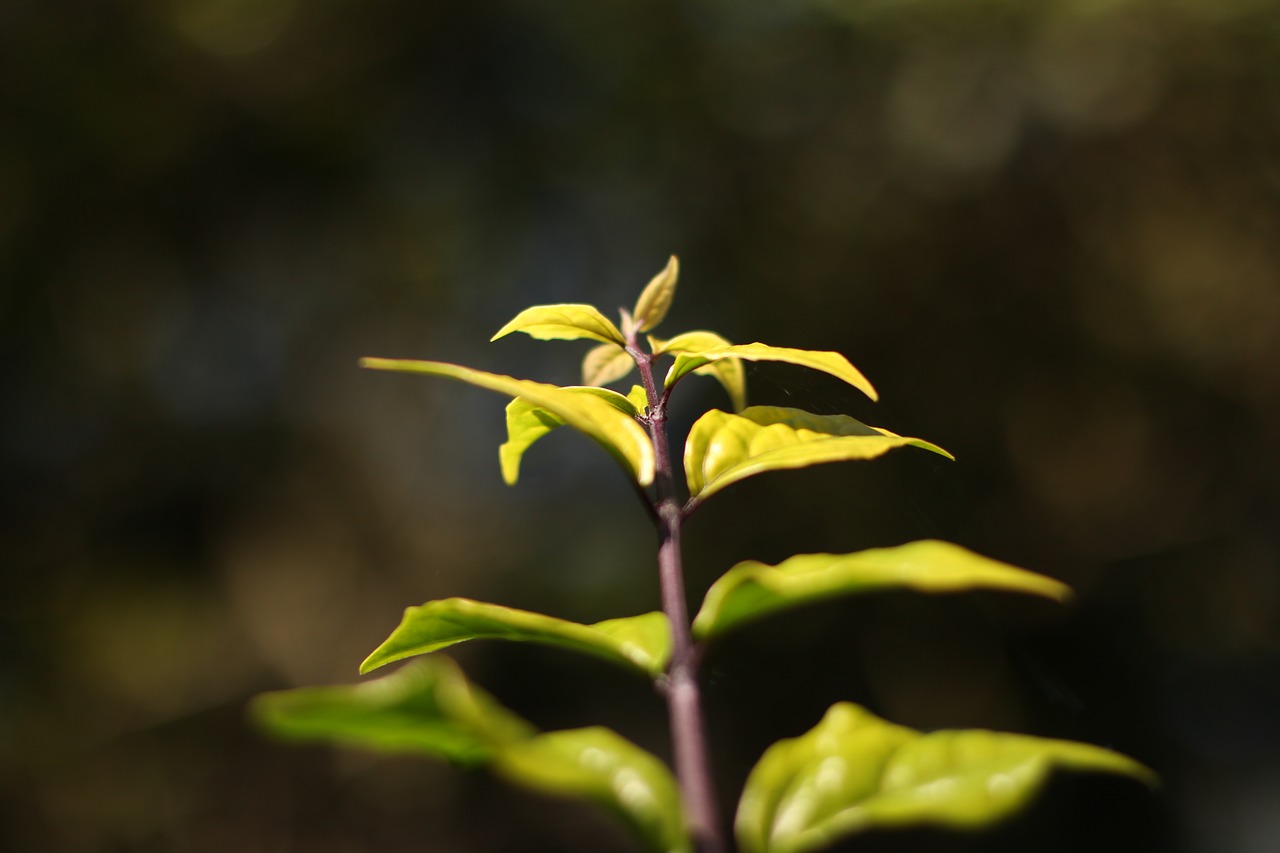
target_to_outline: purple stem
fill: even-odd
[[[659,390],[654,380],[651,355],[640,350],[634,332],[627,350],[636,361],[648,399],[649,411],[646,419],[655,452],[655,497],[651,505],[660,540],[658,556],[662,604],[672,632],[672,656],[667,668],[663,692],[667,702],[676,774],[688,826],[698,853],[723,853],[727,850],[719,818],[702,710],[698,673],[700,649],[692,640],[685,596],[680,532],[686,515],[676,494],[674,473],[666,428],[667,394]]]

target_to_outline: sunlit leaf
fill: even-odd
[[[425,754],[468,764],[487,761],[504,744],[525,739],[534,733],[532,727],[499,705],[491,696],[469,683],[449,658],[442,657],[416,662],[386,677],[355,685],[301,688],[259,695],[251,706],[251,714],[260,725],[277,736],[298,741],[322,741],[395,753]]]
[[[678,278],[679,268],[677,257],[672,255],[664,269],[655,276],[643,290],[634,308],[633,315],[637,331],[646,332],[657,326],[665,317],[673,301]]]
[[[734,414],[712,409],[696,421],[687,438],[684,455],[684,467],[691,496],[700,501],[731,484],[762,472],[806,467],[820,463],[873,459],[897,447],[916,446],[952,458],[944,449],[920,439],[899,436],[886,430],[868,426],[848,416],[820,416],[794,408],[755,406]]]
[[[585,338],[625,346],[625,340],[617,327],[593,306],[585,304],[557,304],[530,307],[522,311],[494,335],[490,340],[496,340],[517,331],[523,332],[539,340],[568,340]]]
[[[409,657],[426,654],[465,641],[477,639],[498,639],[539,643],[570,648],[638,669],[651,676],[660,674],[669,658],[671,640],[666,616],[656,612],[589,625],[563,620],[537,613],[461,598],[449,598],[406,609],[401,624],[361,665],[360,673],[366,673],[389,663]]]
[[[668,388],[689,372],[711,362],[727,358],[738,358],[750,361],[766,361],[783,362],[806,367],[830,374],[862,391],[873,400],[878,400],[878,394],[869,381],[841,354],[828,351],[814,351],[775,347],[759,343],[718,347],[700,352],[688,352],[678,355],[665,380],[665,384]]]
[[[1064,601],[1070,594],[1069,588],[1055,580],[980,555],[953,544],[935,540],[925,540],[888,548],[880,548],[845,554],[807,554],[794,556],[774,566],[748,560],[732,567],[711,586],[693,625],[694,636],[703,639],[711,638],[752,619],[783,609],[819,600],[892,588],[905,588],[928,593],[949,593],[981,588],[1026,593]]]
[[[593,439],[613,455],[642,487],[649,485],[654,477],[654,450],[648,435],[634,417],[596,395],[579,393],[556,386],[489,373],[443,362],[373,358],[364,358],[359,362],[363,367],[381,370],[428,374],[453,379],[514,397],[520,397],[541,408]]]
[[[694,374],[712,376],[723,386],[730,397],[731,403],[735,411],[741,411],[746,405],[746,380],[741,358],[729,357],[714,360],[693,370]],[[651,352],[655,355],[677,355],[681,353],[698,353],[732,345],[728,340],[713,332],[699,330],[680,334],[666,341],[650,337]],[[672,384],[669,378],[666,385]]]
[[[633,385],[632,389],[628,392],[627,397],[636,411],[642,413],[647,413],[648,405],[648,398],[646,390],[641,385]]]
[[[506,406],[506,416],[508,440],[498,448],[504,482],[513,486],[518,480],[520,464],[525,451],[535,442],[553,430],[566,424],[563,419],[523,397],[516,397]],[[567,392],[590,395],[606,402],[633,419],[639,414],[629,399],[612,390],[591,386],[570,386],[559,389]]]
[[[991,824],[1021,809],[1042,787],[1053,770],[1062,769],[1123,774],[1151,783],[1155,777],[1147,768],[1122,755],[1093,745],[978,730],[940,731],[926,734],[884,721],[856,705],[842,702],[832,707],[816,727],[798,738],[780,741],[768,749],[749,776],[739,804],[735,827],[742,853],[804,853],[822,848],[843,837],[866,830],[906,826],[933,825],[969,829]]]
[[[605,343],[591,349],[584,358],[582,366],[583,385],[592,386],[606,385],[628,375],[636,366],[633,358],[625,349],[613,343]]]
[[[654,850],[666,853],[691,853],[692,845],[684,824],[678,789],[670,771],[660,760],[609,729],[593,727],[582,729],[550,732],[504,749],[494,766],[501,774],[531,789],[593,801],[622,819]]]

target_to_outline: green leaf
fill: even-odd
[[[522,311],[492,337],[491,342],[519,330],[539,340],[568,340],[585,338],[625,346],[625,340],[618,328],[593,306],[585,304],[557,304],[530,307]]]
[[[873,459],[897,447],[916,446],[953,459],[944,449],[920,439],[899,436],[886,430],[868,426],[848,416],[820,416],[794,408],[757,406],[745,409],[737,415],[717,410],[706,412],[691,428],[684,451],[684,467],[691,496],[699,501],[735,482],[766,471],[800,468],[822,463]]]
[[[708,363],[727,358],[738,358],[750,361],[768,361],[783,362],[806,367],[830,374],[862,391],[873,400],[878,400],[878,394],[869,381],[841,354],[828,351],[814,351],[774,347],[759,343],[721,347],[700,352],[688,352],[678,355],[665,380],[665,386],[670,387],[686,374]]]
[[[301,741],[324,741],[394,753],[425,754],[472,765],[490,759],[502,745],[530,737],[534,729],[498,704],[491,696],[469,683],[449,658],[440,657],[408,665],[389,676],[356,685],[304,688],[261,694],[251,703],[251,715],[263,728],[282,738]]]
[[[633,358],[625,349],[613,343],[605,343],[591,349],[584,358],[582,365],[583,384],[590,386],[606,385],[628,375],[636,366]]]
[[[251,716],[259,726],[278,737],[302,742],[326,742],[389,753],[431,756],[466,765],[487,765],[512,782],[540,792],[592,801],[622,820],[654,850],[669,853],[693,853],[685,827],[676,784],[663,762],[606,728],[592,728],[539,734],[532,726],[497,703],[490,695],[470,683],[451,660],[442,656],[413,662],[388,676],[355,685],[305,688],[261,694],[250,705]]]
[[[679,272],[679,265],[676,256],[672,255],[665,268],[652,279],[642,292],[634,308],[633,315],[637,331],[646,332],[657,326],[665,317],[673,301]]]
[[[525,400],[540,407],[594,440],[618,460],[639,485],[646,486],[652,483],[654,475],[654,451],[649,436],[635,418],[595,395],[579,393],[556,386],[489,373],[443,362],[373,358],[362,358],[361,366],[372,369],[426,374],[445,377]]]
[[[620,653],[632,663],[650,675],[656,677],[664,671],[670,659],[672,639],[669,622],[665,614],[659,611],[655,611],[635,616],[617,618],[594,623],[590,627],[612,639]]]
[[[691,853],[693,848],[684,824],[678,789],[670,771],[660,760],[607,728],[593,727],[547,733],[504,749],[495,765],[498,772],[521,785],[548,793],[591,800],[622,819],[654,850],[666,853]]]
[[[1056,768],[1127,775],[1149,783],[1156,779],[1149,769],[1122,755],[1093,745],[978,730],[950,730],[926,734],[887,722],[851,703],[835,704],[816,727],[798,738],[780,741],[769,748],[748,777],[734,825],[743,853],[800,853],[817,850],[845,836],[872,829],[924,825],[973,829],[993,823],[1025,806]]]
[[[540,643],[570,648],[638,669],[650,676],[660,675],[670,655],[670,633],[665,615],[656,612],[589,625],[563,620],[537,613],[461,598],[449,598],[407,608],[400,626],[361,664],[360,672],[364,674],[389,663],[409,657],[426,654],[465,641],[477,639],[499,639]]]
[[[746,405],[746,380],[741,358],[730,357],[715,360],[693,370],[694,374],[710,376],[719,381],[729,395],[734,411],[741,411]],[[730,342],[713,332],[699,330],[683,333],[665,341],[653,337],[649,338],[652,354],[657,355],[704,352],[722,347],[731,346]],[[667,385],[673,384],[668,380]]]
[[[513,398],[506,408],[508,439],[499,449],[500,463],[504,480],[509,485],[515,485],[518,480],[520,463],[525,452],[531,445],[551,431],[566,424],[563,419],[522,397]],[[570,386],[559,389],[566,392],[589,395],[608,403],[632,419],[638,416],[637,410],[629,399],[612,390],[591,386]]]
[[[693,623],[694,636],[705,640],[759,617],[783,609],[819,600],[892,588],[905,588],[928,593],[948,593],[983,588],[1039,595],[1061,601],[1071,596],[1069,588],[1055,580],[980,555],[953,544],[935,540],[925,540],[888,548],[873,549],[847,554],[808,554],[794,556],[774,566],[748,560],[732,567],[711,586]]]

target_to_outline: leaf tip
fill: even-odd
[[[673,300],[679,273],[679,264],[677,256],[673,254],[662,271],[655,275],[644,289],[636,304],[632,313],[636,331],[646,332],[659,325],[666,315]]]
[[[274,693],[262,693],[252,697],[245,707],[245,713],[248,719],[256,726],[266,729],[270,727],[276,715],[273,699]]]
[[[520,328],[519,321],[525,312],[520,312],[522,313],[508,322],[492,335],[488,342],[493,342],[512,333]]]

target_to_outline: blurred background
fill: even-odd
[[[1280,844],[1280,4],[1272,0],[656,0],[646,3],[293,0],[8,1],[0,9],[0,322],[3,464],[0,533],[0,848],[17,851],[634,851],[630,838],[585,806],[545,799],[442,765],[268,742],[245,721],[244,703],[259,690],[348,681],[409,605],[458,594],[588,622],[657,608],[652,531],[620,471],[583,438],[557,432],[531,451],[515,490],[499,479],[503,399],[436,379],[360,372],[359,355],[432,358],[568,385],[588,344],[487,338],[523,306],[551,301],[626,306],[673,252],[682,258],[681,290],[661,333],[711,327],[734,341],[842,351],[879,386],[879,405],[822,376],[778,364],[749,368],[751,401],[842,413],[944,445],[958,462],[905,450],[878,462],[764,476],[726,491],[696,516],[687,538],[691,598],[734,562],[942,538],[1065,580],[1080,594],[1071,608],[992,595],[933,598],[887,595],[784,614],[724,641],[706,660],[712,735],[726,808],[766,744],[812,727],[829,703],[847,698],[917,728],[984,726],[1101,743],[1137,756],[1165,779],[1155,794],[1120,779],[1061,777],[1028,813],[988,836],[922,832],[868,837],[840,850],[1274,852]],[[455,652],[476,681],[543,728],[607,724],[665,756],[665,710],[643,682],[567,652],[479,642]],[[679,388],[677,430],[725,398],[716,384],[693,378]]]

